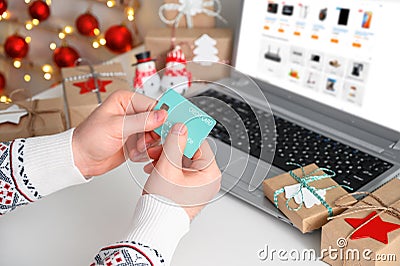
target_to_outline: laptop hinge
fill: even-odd
[[[398,142],[393,143],[390,147],[392,149],[396,150],[400,150],[400,140],[396,141]]]

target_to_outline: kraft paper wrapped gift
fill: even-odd
[[[187,16],[184,14],[180,15],[179,11],[184,5],[188,4],[192,4],[193,0],[165,0],[163,5],[160,8],[162,19],[168,25],[172,27],[176,26],[177,27],[185,27],[183,28],[189,27],[187,20]],[[209,11],[203,12],[198,12],[198,6],[194,6],[195,10],[192,8],[194,15],[190,16],[191,22],[193,28],[214,28],[216,23],[215,16],[211,15],[207,15],[206,12],[210,12],[214,13],[214,6],[212,1],[206,0],[196,0],[202,2],[202,6],[201,9],[205,9]],[[179,18],[179,23],[175,25],[175,21]],[[213,4],[209,6],[206,2]],[[188,3],[179,3],[183,1]],[[172,6],[175,8],[168,8]]]
[[[272,202],[278,205],[279,210],[284,213],[299,230],[303,233],[309,232],[322,227],[327,221],[328,217],[342,212],[344,208],[335,207],[333,204],[336,199],[348,193],[331,178],[335,174],[328,169],[322,172],[315,163],[301,168],[299,168],[287,173],[267,179],[263,181],[263,188],[265,196]],[[313,195],[306,187],[306,183],[313,190],[325,201],[322,201]],[[299,183],[292,175],[296,176],[300,180],[304,180],[304,185]],[[297,196],[300,202],[295,202]],[[307,205],[314,205],[308,208]],[[324,197],[320,195],[325,194]]]
[[[215,47],[218,51],[217,55],[220,61],[227,63],[231,62],[232,50],[232,31],[229,29],[218,28],[208,29],[193,29],[179,28],[175,30],[175,36],[176,38],[175,43],[180,45],[187,61],[192,61],[194,56],[193,50],[195,49],[195,41],[199,38],[206,34],[216,41]],[[145,37],[145,48],[150,51],[152,58],[157,58],[156,65],[158,70],[165,68],[166,54],[170,51],[171,47],[172,29],[168,28],[161,28],[159,29],[150,30]],[[203,65],[197,68],[192,63],[188,68],[193,74],[193,80],[197,79],[214,81],[228,76],[230,72],[229,67],[219,67],[217,66],[222,64],[215,64],[215,67],[209,67],[205,73]]]
[[[19,107],[18,113],[24,112],[26,114],[20,118],[19,123],[15,124],[10,122],[0,123],[0,141],[7,141],[19,138],[25,138],[34,136],[38,136],[54,134],[62,132],[66,129],[64,111],[64,104],[62,98],[56,98],[52,99],[48,99],[28,101],[21,101],[9,104],[0,103],[0,110],[6,112],[10,107],[15,108],[17,104]],[[0,120],[1,120],[2,113],[0,111]]]
[[[75,127],[88,117],[91,112],[112,93],[117,90],[129,90],[129,85],[122,67],[119,63],[99,65],[94,66],[94,75],[96,75],[99,87],[99,93],[95,92],[95,82],[89,66],[85,65],[76,67],[63,68],[62,71],[64,90],[64,96],[66,99],[69,117],[70,127]]]
[[[400,179],[394,179],[360,201],[353,200],[352,204],[347,203],[348,210],[335,217],[322,228],[321,243],[321,249],[338,249],[337,255],[342,257],[337,258],[325,251],[323,260],[331,265],[342,265],[353,266],[358,265],[369,266],[400,265]],[[343,204],[342,199],[337,202]]]

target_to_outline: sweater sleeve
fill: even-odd
[[[63,188],[73,185],[88,182],[81,174],[74,164],[71,144],[73,129],[62,133],[54,135],[24,139],[17,139],[13,141],[0,143],[0,215],[7,213],[22,205],[28,204]]]
[[[95,258],[95,262],[91,265],[129,266],[138,265],[148,266],[153,265],[162,266],[169,266],[171,262],[172,256],[181,238],[189,231],[190,221],[188,216],[184,209],[168,200],[159,196],[151,195],[144,195],[138,201],[133,220],[131,231],[127,238],[127,241],[119,243],[103,248]]]

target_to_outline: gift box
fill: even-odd
[[[172,27],[199,28],[214,28],[216,23],[215,18],[217,14],[214,10],[214,1],[198,0],[165,0],[159,11],[160,17],[163,22]],[[184,12],[186,9],[188,12],[186,15]],[[192,5],[192,7],[188,7],[188,5]]]
[[[343,204],[341,199],[335,204],[349,208],[340,215],[333,217],[332,221],[323,226],[321,238],[321,252],[324,261],[331,265],[399,265],[400,259],[400,184],[400,179],[394,179],[385,185],[361,200]],[[329,253],[329,251],[334,249],[336,250],[335,254]]]
[[[36,136],[48,135],[63,132],[66,128],[64,112],[64,104],[62,98],[55,98],[53,99],[48,99],[28,101],[20,101],[9,104],[0,103],[0,141],[7,141],[19,138],[24,138]]]
[[[320,169],[316,164],[311,164],[297,169],[272,178],[267,179],[263,181],[263,188],[265,196],[276,205],[282,213],[286,215],[297,228],[303,233],[309,232],[319,228],[326,224],[329,217],[342,212],[344,209],[333,205],[336,199],[348,193],[332,179],[335,173],[328,169]]]
[[[91,66],[85,65],[81,66],[65,68],[62,69],[64,96],[67,104],[69,125],[71,127],[75,127],[88,117],[91,112],[114,91],[123,89],[125,90],[129,90],[129,84],[126,78],[126,74],[123,70],[121,64],[117,63],[109,64]],[[98,88],[96,90],[96,83]]]
[[[218,57],[220,62],[228,63],[231,61],[232,49],[232,31],[229,29],[220,28],[206,29],[193,29],[179,28],[175,30],[175,43],[180,45],[187,61],[191,61],[195,58],[194,50],[197,48],[195,42],[201,38],[209,38],[215,40],[215,44],[209,49],[213,49],[214,55]],[[157,59],[156,64],[158,71],[165,67],[166,56],[171,49],[172,30],[168,28],[161,28],[159,29],[150,30],[145,37],[145,43],[146,49],[150,51],[153,58]],[[203,71],[205,66],[200,66],[200,64],[191,64],[189,69],[193,75],[193,80],[200,79],[214,81],[229,76],[230,71],[229,67],[216,66],[222,64],[215,64],[208,68],[207,71]],[[214,47],[217,51],[215,52]]]

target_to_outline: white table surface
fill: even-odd
[[[98,250],[103,246],[123,239],[129,228],[135,205],[141,193],[141,189],[131,176],[126,163],[118,168],[83,185],[71,187],[58,192],[28,206],[24,206],[5,216],[0,218],[0,265],[12,266],[17,265],[89,265],[91,260]],[[229,195],[225,195],[220,199],[208,205],[192,223],[190,232],[180,242],[173,259],[172,266],[221,265],[279,265],[284,263],[278,260],[270,261],[260,261],[256,253],[266,245],[270,248],[286,250],[312,248],[318,252],[320,243],[320,232],[303,235],[296,229],[268,215]],[[129,163],[131,171],[142,181],[147,177],[142,170],[142,164]],[[307,265],[325,265],[321,262],[307,262]],[[305,262],[289,262],[284,264],[304,265]]]

